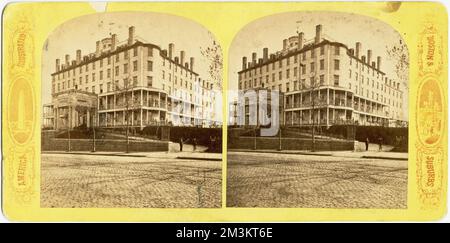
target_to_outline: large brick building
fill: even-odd
[[[347,124],[395,126],[407,124],[402,113],[406,112],[403,102],[404,89],[398,80],[392,79],[383,70],[381,56],[374,57],[370,48],[364,56],[361,43],[357,42],[354,48],[350,48],[345,44],[331,40],[323,35],[321,25],[317,25],[314,39],[307,40],[302,32],[283,40],[283,49],[269,55],[268,48],[264,48],[262,58],[258,58],[256,53],[252,53],[251,60],[247,60],[247,56],[242,58],[242,69],[239,73],[238,90],[261,89],[278,90],[283,93],[285,97],[283,107],[284,124],[290,126],[309,125],[313,123],[322,126],[330,126],[336,124]]]
[[[118,127],[127,125],[127,113],[130,126],[142,128],[147,125],[163,124],[181,126],[209,126],[219,124],[215,107],[216,97],[215,93],[219,92],[212,83],[201,78],[195,70],[195,61],[193,57],[187,59],[185,51],[181,51],[176,56],[174,43],[169,44],[168,50],[147,42],[135,35],[135,28],[130,26],[128,38],[121,43],[115,34],[96,42],[95,52],[82,56],[81,50],[77,50],[75,60],[71,60],[69,55],[65,55],[65,63],[57,59],[54,73],[52,73],[52,103],[44,105],[43,120],[43,127],[58,129],[67,128],[69,120],[72,127],[84,125],[90,126],[95,122],[98,127]]]

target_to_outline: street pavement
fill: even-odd
[[[372,159],[345,157],[287,154],[239,152],[228,152],[227,175],[227,207],[271,207],[280,208],[287,207],[310,208],[407,208],[407,161],[403,160],[381,159]]]
[[[221,162],[209,160],[185,159],[177,159],[173,153],[139,154],[144,156],[119,156],[112,154],[105,155],[91,154],[67,154],[54,152],[41,154],[41,207],[48,208],[143,208],[202,208],[221,207],[221,183],[222,179]]]

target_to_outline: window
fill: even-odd
[[[95,60],[92,64],[92,68],[94,71],[96,67],[95,62]]]
[[[282,71],[280,71],[279,74],[279,80],[283,79],[282,78]]]
[[[153,56],[153,49],[150,47],[148,47],[147,52],[148,52],[147,55],[149,56]]]
[[[296,66],[294,69],[294,75],[293,73],[294,77],[297,77],[298,68]]]
[[[287,69],[286,72],[286,78],[290,78],[290,69]]]
[[[138,54],[138,47],[134,47],[133,52],[133,56],[137,56]]]
[[[302,60],[306,60],[306,52],[303,52],[302,55]]]
[[[323,59],[321,60],[320,61],[320,70],[324,70],[324,59]]]
[[[86,63],[85,70],[86,72],[89,71],[88,63],[87,65]]]
[[[100,84],[99,87],[100,90],[98,91],[101,93],[103,93],[103,84]]]
[[[339,75],[334,75],[334,84],[335,86],[339,86]]]
[[[126,62],[123,66],[124,68],[123,73],[125,73],[123,74],[128,73],[128,65]]]
[[[313,50],[315,49],[311,50],[311,58],[314,58],[315,56],[315,50]]]
[[[147,61],[147,71],[153,71],[153,62],[151,61]]]
[[[279,68],[283,67],[282,66],[282,60],[279,60]]]
[[[96,91],[95,86],[92,86],[91,89],[92,93],[95,93]]]
[[[137,71],[138,67],[138,62],[137,61],[133,61],[133,71]]]
[[[349,78],[351,78],[352,74],[352,70],[349,70]]]
[[[162,79],[165,79],[165,73],[166,72],[162,71]]]
[[[119,75],[119,66],[116,66],[115,69],[115,74],[116,76]]]
[[[339,70],[339,67],[340,61],[336,59],[334,61],[334,68],[335,70]]]
[[[315,80],[314,77],[310,77],[310,85],[312,88],[315,84]]]
[[[294,57],[294,63],[297,63],[298,61],[298,56],[296,54]]]
[[[116,56],[116,62],[118,62],[120,57],[119,54],[121,53],[117,53]]]
[[[294,81],[294,90],[298,90],[298,82],[296,81]]]
[[[99,74],[99,79],[102,80],[103,80],[103,71],[100,71]]]
[[[272,76],[272,82],[275,82],[275,73],[273,73]]]
[[[111,59],[110,55],[107,59],[107,63],[108,65],[111,64]]]
[[[290,90],[289,83],[286,83],[286,92],[289,92]]]
[[[311,62],[310,64],[310,68],[311,72],[314,72],[315,71],[315,67],[314,62]]]
[[[110,78],[111,76],[111,69],[108,68],[107,71],[107,78]]]
[[[110,92],[111,90],[111,84],[109,81],[107,84],[107,92]]]
[[[324,52],[325,46],[322,45],[320,48],[320,55],[324,55]]]
[[[133,86],[137,86],[138,84],[137,76],[133,76]]]
[[[92,76],[92,82],[95,82],[95,73],[93,73]]]
[[[289,56],[286,60],[286,65],[290,65],[290,58]]]
[[[88,75],[86,75],[85,78],[85,83],[89,83],[88,82],[89,78],[88,80]]]
[[[125,52],[124,50],[124,59],[128,59],[129,57],[129,53],[127,49]]]
[[[100,59],[99,64],[100,62],[100,67],[103,67],[103,59]]]
[[[335,55],[340,55],[340,50],[339,46],[335,46]]]
[[[302,74],[306,74],[306,66],[301,66],[302,72]]]
[[[320,85],[324,85],[324,75],[320,75]]]
[[[79,77],[79,83],[81,86],[82,82],[82,77]]]

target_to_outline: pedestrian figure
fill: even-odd
[[[381,136],[380,136],[378,140],[380,141],[378,141],[379,143],[379,151],[382,151],[382,142],[383,140]]]
[[[369,138],[367,137],[365,142],[366,150],[367,151],[368,151],[369,145]]]
[[[183,142],[183,137],[180,137],[179,143],[180,147],[180,152],[184,151],[183,150],[183,144],[184,140]]]
[[[192,139],[193,149],[193,151],[196,151],[197,141],[195,137]]]

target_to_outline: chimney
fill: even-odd
[[[263,48],[263,62],[266,62],[268,59],[268,48],[266,47],[267,48]]]
[[[286,50],[288,46],[288,41],[289,40],[285,39],[283,41],[283,50]]]
[[[97,41],[96,44],[96,56],[99,56],[100,54],[100,41]]]
[[[191,57],[190,60],[190,65],[189,65],[192,71],[194,71],[194,57]]]
[[[356,42],[356,46],[355,55],[358,59],[360,58],[361,48],[361,44],[360,42]]]
[[[380,70],[381,68],[381,56],[377,56],[377,69]]]
[[[135,35],[135,28],[136,27],[132,26],[130,27],[129,28],[128,43],[128,45],[132,45],[134,43]]]
[[[298,50],[301,50],[303,47],[304,33],[302,32],[301,31],[298,35]]]
[[[117,37],[116,34],[112,34],[111,41],[111,51],[114,51],[116,48],[117,41]]]
[[[186,63],[184,65],[186,69],[189,69],[189,65],[188,62],[184,62]]]
[[[167,50],[165,49],[161,51],[162,55],[165,57],[167,57]]]
[[[322,38],[322,25],[316,25],[316,29],[315,44],[321,43],[320,42]]]
[[[175,63],[177,63],[178,65],[179,61],[179,57],[175,57]]]
[[[67,68],[70,64],[70,57],[67,53],[65,56],[65,65]]]
[[[353,57],[354,53],[354,49],[352,48],[349,49],[350,55],[352,55]]]
[[[372,54],[372,50],[369,49],[367,52],[367,62],[370,66]]]
[[[257,53],[253,52],[252,55],[252,64],[255,65],[257,61]]]
[[[185,57],[185,51],[180,51],[180,63],[182,66],[185,62],[184,63]]]
[[[275,59],[275,54],[271,54],[270,57],[271,61],[273,59]]]
[[[264,59],[260,58],[258,60],[258,64],[262,64],[263,60]]]
[[[76,52],[76,62],[77,64],[81,63],[81,51],[79,48]]]
[[[362,56],[361,59],[363,63],[366,63],[366,57],[364,56]]]
[[[242,70],[245,70],[247,67],[247,57],[243,56],[245,57],[242,57]]]
[[[247,64],[248,68],[250,68],[252,67],[252,62],[248,62],[248,66]]]
[[[60,71],[60,59],[56,59],[56,72]]]
[[[174,48],[174,44],[172,43],[170,43],[169,46],[169,51],[168,56],[169,54],[169,59],[172,59],[173,55]]]
[[[373,60],[371,64],[373,68],[376,68],[375,60],[374,62]]]

